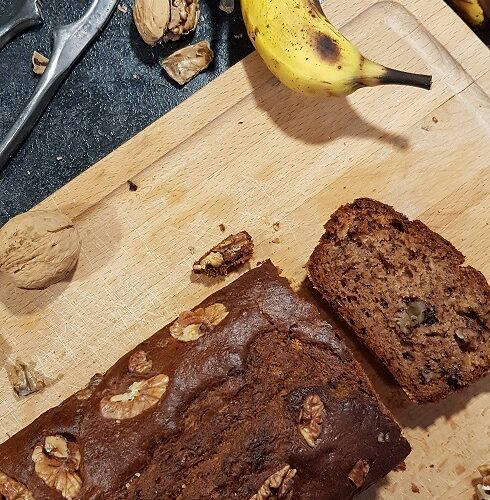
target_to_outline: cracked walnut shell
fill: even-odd
[[[181,85],[185,84],[209,66],[214,58],[214,54],[208,41],[200,41],[202,42],[187,46],[173,53],[169,56],[161,61],[161,65],[172,79]]]
[[[316,441],[319,437],[321,433],[325,410],[324,405],[319,395],[315,394],[311,394],[305,398],[304,402],[299,414],[298,421],[298,430],[306,442],[311,447],[315,447]]]
[[[0,230],[0,268],[19,288],[32,289],[42,289],[63,280],[70,273],[77,263],[80,251],[80,238],[71,220],[64,215],[56,211],[34,210],[17,216],[6,223]]]
[[[9,477],[5,473],[0,472],[0,498],[7,500],[34,500],[33,494],[21,483]]]
[[[188,34],[196,28],[200,13],[199,4],[199,0],[135,0],[133,11],[134,21],[140,35],[144,42],[151,46],[153,46],[162,41],[177,40],[183,35]]]
[[[44,445],[39,444],[35,446],[32,455],[32,459],[35,465],[35,471],[38,477],[43,480],[48,487],[55,488],[66,500],[71,500],[77,496],[82,486],[82,480],[80,476],[77,472],[79,470],[81,461],[81,455],[77,444],[68,440],[64,437],[60,435],[47,436],[44,441]]]
[[[223,304],[217,303],[203,308],[199,308],[193,311],[185,311],[181,313],[176,321],[171,326],[169,330],[170,334],[177,340],[185,342],[193,341],[197,340],[206,333],[211,331],[225,319],[229,312]]]
[[[163,373],[146,380],[135,382],[129,386],[126,393],[103,397],[100,403],[100,410],[103,417],[109,419],[122,420],[136,417],[145,411],[158,403],[166,391],[169,381],[169,377]]]
[[[250,500],[266,500],[268,499],[287,500],[292,499],[294,480],[297,470],[292,468],[286,464],[283,468],[273,474],[265,481],[256,494],[251,497]]]

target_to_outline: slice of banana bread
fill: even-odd
[[[105,375],[95,376],[89,386],[47,412],[0,446],[0,498],[34,500],[92,499],[97,500],[251,500],[346,500],[368,487],[398,465],[411,451],[399,428],[377,398],[359,364],[312,305],[298,298],[269,261],[211,296],[121,358]]]
[[[388,368],[411,399],[420,402],[437,401],[452,391],[472,383],[490,371],[490,315],[489,308],[490,288],[484,276],[472,267],[464,266],[464,256],[447,241],[418,220],[410,221],[391,207],[371,199],[357,199],[353,203],[340,207],[325,225],[325,232],[309,260],[308,273],[313,284],[337,313],[351,326],[358,337]]]

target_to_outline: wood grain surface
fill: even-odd
[[[345,99],[312,99],[293,94],[271,76],[254,53],[39,205],[43,208],[57,208],[73,218],[84,242],[80,262],[70,282],[58,284],[45,291],[19,291],[0,276],[0,364],[17,359],[33,363],[51,381],[45,391],[20,400],[13,393],[5,371],[0,372],[0,441],[5,439],[84,385],[93,373],[107,370],[121,355],[238,274],[219,282],[193,276],[190,271],[194,259],[223,237],[218,224],[225,224],[227,233],[247,229],[254,237],[257,249],[253,263],[270,257],[301,294],[316,302],[324,315],[334,321],[306,282],[304,264],[322,233],[322,225],[339,205],[364,195],[391,204],[412,218],[419,218],[451,241],[467,256],[467,262],[490,276],[489,224],[490,202],[490,52],[441,0],[408,0],[400,3],[366,0],[328,1],[328,14],[367,56],[404,70],[433,73],[435,82],[431,91],[398,87],[364,89]],[[415,406],[366,352],[360,351],[343,325],[338,325],[347,343],[354,349],[384,400],[402,426],[413,448],[405,471],[395,472],[362,495],[362,499],[472,499],[475,492],[476,467],[490,458],[490,377],[438,404]],[[128,189],[129,178],[139,187],[135,192]]]

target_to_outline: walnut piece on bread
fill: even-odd
[[[188,342],[197,340],[205,334],[211,331],[227,317],[228,311],[223,304],[217,303],[206,307],[197,309],[193,311],[185,311],[181,313],[176,321],[170,327],[170,334],[176,339],[183,342]]]
[[[0,471],[0,498],[4,498],[7,500],[34,500],[33,494],[21,483],[9,477],[5,474]]]
[[[292,493],[294,482],[294,478],[298,470],[292,468],[287,464],[281,469],[270,476],[262,485],[256,494],[251,497],[250,500],[266,500],[271,499],[284,500],[292,498]]]
[[[164,374],[159,374],[149,379],[135,382],[131,384],[125,393],[108,396],[103,397],[100,402],[100,410],[103,417],[110,419],[120,420],[133,418],[157,404],[166,391],[169,381],[169,377]]]
[[[81,461],[81,455],[78,445],[74,442],[68,441],[64,436],[58,435],[54,435],[45,437],[44,444],[35,445],[32,455],[32,459],[35,465],[35,471],[38,477],[43,480],[46,485],[59,491],[65,499],[71,500],[77,496],[82,486],[82,479],[78,472]]]
[[[315,447],[316,441],[320,436],[324,417],[325,410],[323,402],[318,394],[311,394],[305,398],[304,402],[299,414],[297,427],[307,444],[311,447]]]
[[[369,463],[365,460],[359,459],[353,467],[350,472],[348,476],[350,480],[354,483],[357,489],[361,488],[364,484],[370,469]]]
[[[152,361],[147,357],[147,353],[143,350],[139,350],[134,353],[130,356],[128,364],[128,368],[129,372],[134,373],[141,375],[147,374],[152,368]]]

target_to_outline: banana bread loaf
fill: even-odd
[[[96,375],[86,387],[0,445],[0,495],[11,499],[137,499],[142,500],[263,499],[348,499],[389,472],[411,451],[398,426],[383,409],[361,367],[312,306],[297,297],[269,261],[208,298],[194,310],[181,313],[179,318],[119,360],[105,375]]]
[[[455,389],[463,387],[477,380],[490,371],[490,288],[484,276],[472,267],[464,266],[465,257],[447,241],[418,220],[411,221],[387,205],[368,199],[358,199],[353,203],[340,207],[326,224],[324,234],[309,260],[308,271],[311,280],[333,309],[351,326],[358,337],[388,368],[409,396],[419,402],[436,401]]]

